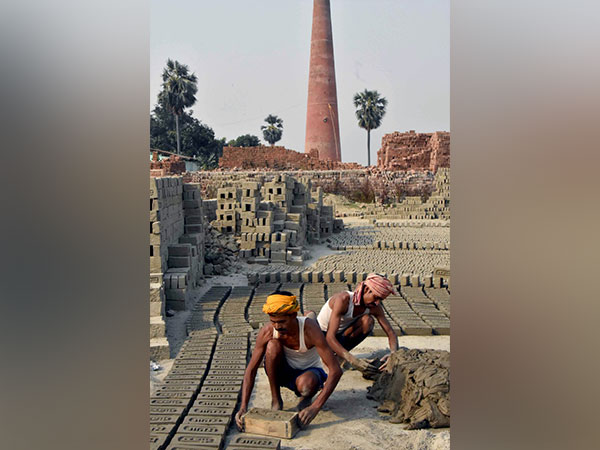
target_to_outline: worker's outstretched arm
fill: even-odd
[[[328,370],[328,376],[321,391],[311,405],[299,412],[299,420],[302,427],[306,427],[311,422],[321,409],[337,385],[342,375],[342,371],[336,358],[329,347],[321,330],[317,322],[311,319],[306,319],[305,324],[305,337],[307,341],[307,346],[311,345],[316,347],[318,354]]]
[[[377,307],[370,309],[371,314],[375,316],[382,328],[388,337],[389,346],[391,353],[393,353],[398,350],[398,339],[396,334],[388,320],[386,318],[381,303]],[[380,366],[379,371],[386,370],[390,354],[387,355],[382,358],[383,364]]]
[[[265,353],[267,344],[273,333],[270,323],[262,327],[257,337],[256,344],[249,362],[244,374],[242,389],[242,395],[240,408],[235,417],[236,424],[239,430],[243,431],[243,424],[241,419],[242,415],[246,413],[250,397],[254,386],[256,374],[259,366]]]

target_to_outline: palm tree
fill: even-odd
[[[162,100],[171,113],[175,115],[177,144],[177,154],[180,154],[180,144],[179,117],[183,112],[184,108],[192,106],[196,101],[195,95],[197,91],[197,78],[195,74],[189,72],[189,67],[178,62],[168,59],[167,64],[163,71],[162,77],[163,81],[163,90],[159,95],[159,100]]]
[[[368,163],[370,167],[370,131],[379,127],[386,110],[387,100],[383,97],[381,97],[377,91],[369,91],[366,89],[362,92],[355,94],[354,99],[354,104],[357,109],[356,112],[359,127],[363,128],[367,130],[367,141]]]
[[[272,147],[275,143],[281,139],[283,131],[283,120],[274,115],[269,114],[265,120],[268,125],[261,126],[261,130],[263,130],[263,135],[265,140],[271,144]]]

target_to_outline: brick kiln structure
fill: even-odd
[[[363,167],[356,163],[343,163],[339,161],[325,160],[319,159],[319,154],[316,150],[306,153],[300,153],[281,146],[258,146],[254,147],[223,147],[223,155],[219,160],[219,167],[226,169],[245,169],[264,168],[282,170],[330,170],[357,169]]]
[[[439,167],[446,168],[450,166],[450,132],[439,131],[432,133],[417,133],[413,130],[405,133],[396,132],[383,136],[381,148],[377,153],[378,156],[377,167],[384,170],[427,170],[435,173]]]
[[[341,156],[335,70],[330,5],[330,0],[314,0],[310,56],[305,148],[305,153],[317,149],[319,158],[324,160],[341,161]]]

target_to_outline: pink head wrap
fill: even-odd
[[[362,299],[363,285],[368,286],[374,295],[383,299],[384,299],[391,294],[399,295],[390,281],[383,277],[374,273],[368,275],[366,280],[358,284],[354,292],[353,301],[354,305],[359,305]]]

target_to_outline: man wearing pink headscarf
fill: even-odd
[[[392,293],[398,295],[391,282],[382,276],[372,273],[362,282],[358,284],[355,291],[345,291],[334,294],[321,309],[317,319],[322,331],[326,334],[326,340],[333,352],[346,361],[354,368],[368,375],[376,374],[378,369],[371,364],[352,355],[349,351],[365,339],[372,332],[375,317],[387,335],[391,352],[397,351],[398,347],[397,335],[385,317],[382,307],[381,302]],[[389,353],[384,360],[388,361]],[[380,369],[385,368],[385,363]]]

